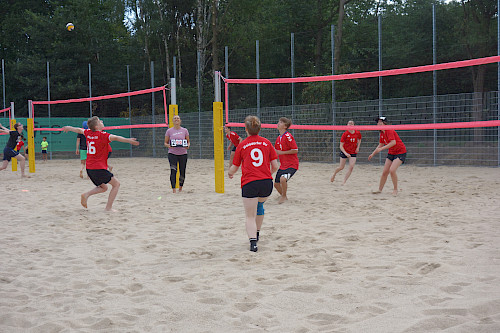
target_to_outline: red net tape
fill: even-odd
[[[493,127],[500,126],[500,120],[493,120],[491,121],[459,122],[447,123],[412,124],[398,125],[384,125],[382,129],[403,130],[418,130],[441,129],[467,128],[486,127]],[[350,130],[380,130],[382,126],[374,125],[357,125],[353,126],[341,125],[292,125],[289,129],[314,130],[343,130],[341,131]],[[245,127],[244,123],[228,123],[227,126],[234,127]],[[261,128],[277,128],[277,124],[261,124]]]

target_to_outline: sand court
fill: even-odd
[[[80,205],[80,194],[92,188],[91,180],[79,178],[79,160],[55,160],[37,164],[37,171],[31,179],[21,179],[17,173],[2,170],[0,193],[3,216],[0,228],[0,332],[394,332],[499,332],[500,325],[500,168],[402,166],[398,170],[401,193],[392,197],[392,183],[389,177],[383,193],[374,195],[383,166],[357,163],[346,185],[341,185],[346,169],[339,173],[334,184],[329,180],[337,164],[303,163],[289,183],[288,201],[280,206],[276,190],[265,204],[266,214],[257,253],[249,252],[239,182],[241,169],[232,180],[225,178],[225,194],[214,193],[213,160],[188,160],[184,190],[181,194],[170,193],[168,159],[134,158],[112,158],[113,172],[122,184],[111,213],[104,211],[109,192],[92,196],[86,209]]]

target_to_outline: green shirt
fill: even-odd
[[[47,150],[47,148],[49,144],[47,141],[42,141],[41,144],[42,150]]]

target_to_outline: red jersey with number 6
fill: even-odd
[[[236,150],[233,163],[236,167],[241,165],[242,171],[241,182],[241,186],[256,180],[273,179],[272,176],[270,166],[271,161],[278,159],[278,156],[270,141],[257,135],[253,135],[248,137],[239,144]]]
[[[279,135],[275,143],[275,149],[282,151],[288,151],[294,149],[299,149],[294,138],[290,132],[286,132],[282,135]],[[291,168],[298,170],[299,166],[299,160],[297,154],[287,154],[279,155],[280,165],[279,170],[285,170]]]
[[[355,130],[355,132],[351,134],[348,130],[343,133],[343,134],[340,141],[344,143],[344,148],[347,153],[352,154],[356,154],[357,144],[358,144],[358,140],[361,140],[362,136],[360,132],[360,131]]]
[[[109,138],[110,134],[106,132],[100,131],[93,131],[89,129],[84,130],[84,134],[86,138],[87,146],[87,153],[86,168],[91,170],[104,169],[106,170],[108,168],[107,163],[109,149],[107,145],[111,142]]]

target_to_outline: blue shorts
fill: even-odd
[[[263,179],[261,180],[256,180],[248,183],[242,186],[242,197],[248,198],[263,197],[267,197],[272,194],[273,186],[272,179]]]
[[[103,184],[106,184],[110,182],[112,177],[113,177],[113,174],[107,170],[103,169],[87,169],[86,171],[88,176],[94,184],[94,185],[99,186]]]
[[[396,154],[398,155],[388,154],[387,156],[387,160],[388,158],[391,162],[392,161],[397,158],[399,158],[403,163],[404,164],[406,157],[406,153],[402,153],[404,154]]]
[[[7,147],[5,147],[3,153],[3,160],[11,161],[11,157],[12,158],[16,156],[19,155],[19,152]]]
[[[294,175],[297,170],[297,169],[292,168],[289,168],[285,169],[279,169],[276,174],[275,183],[280,183],[280,179],[282,176],[285,177],[288,182],[293,175]]]

